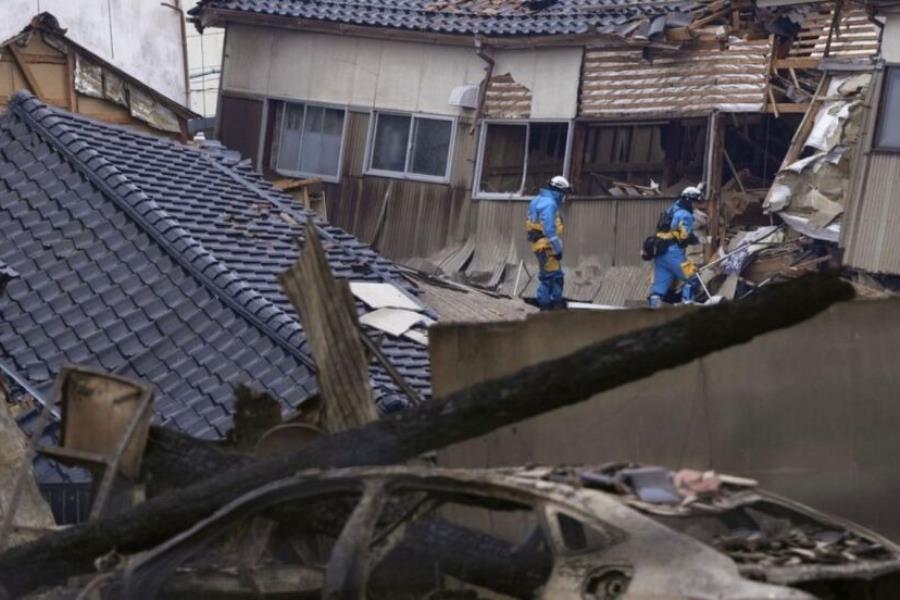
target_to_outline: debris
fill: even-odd
[[[360,317],[360,323],[385,332],[398,337],[404,334],[417,324],[423,323],[427,326],[434,324],[434,320],[420,313],[398,308],[381,308]]]
[[[351,292],[355,296],[374,309],[385,308],[394,308],[415,311],[423,310],[422,305],[405,294],[395,286],[388,283],[377,283],[353,281],[349,283]]]
[[[325,431],[333,432],[360,426],[375,421],[378,417],[370,391],[368,361],[359,332],[354,303],[347,282],[334,279],[314,224],[307,223],[305,230],[305,245],[298,262],[290,269],[282,274],[279,279],[285,294],[291,301],[300,317],[311,346],[318,371],[318,381],[322,396],[321,425]]]
[[[55,522],[49,507],[41,495],[34,479],[31,463],[33,442],[29,443],[10,411],[10,399],[6,393],[0,393],[0,512],[3,516],[4,531],[0,532],[0,546],[5,547],[16,546],[39,538],[41,534],[54,528]]]
[[[62,580],[89,567],[93,559],[115,547],[135,551],[151,546],[184,529],[247,492],[303,469],[403,462],[422,453],[492,431],[498,427],[590,398],[599,392],[643,377],[662,368],[669,368],[758,335],[809,318],[835,302],[852,298],[850,286],[828,276],[810,276],[769,289],[741,303],[723,304],[690,313],[667,324],[603,341],[563,357],[410,409],[395,418],[383,419],[360,428],[323,438],[286,457],[261,462],[235,472],[229,472],[145,502],[139,512],[129,511],[103,520],[101,528],[83,524],[69,529],[63,537],[49,536],[38,543],[0,555],[0,581],[11,594],[22,594],[38,586]],[[564,372],[567,383],[548,396],[547,384]],[[684,334],[699,328],[716,331],[716,335],[698,337]],[[644,358],[647,347],[662,361]]]
[[[280,403],[268,393],[256,391],[245,385],[239,384],[234,387],[235,402],[234,417],[234,427],[227,437],[228,441],[236,450],[246,453],[251,453],[256,449],[261,439],[271,430],[282,423],[282,412]]]
[[[106,510],[111,494],[115,505],[109,510],[117,512],[132,505],[132,485],[137,481],[149,431],[154,395],[152,388],[140,382],[108,374],[86,367],[67,366],[62,369],[56,379],[51,397],[51,405],[63,405],[61,447],[41,447],[40,452],[63,463],[87,468],[100,482],[91,510],[91,519],[98,519]]]

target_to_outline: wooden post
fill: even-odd
[[[721,237],[719,224],[720,206],[720,198],[722,183],[723,167],[723,154],[725,142],[725,125],[721,114],[715,111],[709,118],[709,155],[707,168],[709,233],[711,239],[709,247],[706,249],[707,259],[713,255],[720,245]]]

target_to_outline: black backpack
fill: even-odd
[[[648,261],[663,255],[673,241],[666,239],[661,239],[657,235],[653,235],[646,238],[642,245],[641,256],[643,260]],[[666,233],[671,231],[674,211],[670,206],[670,208],[662,211],[658,219],[656,229],[657,233]]]
[[[666,233],[671,231],[674,214],[674,209],[671,207],[663,211],[662,211],[658,219],[656,227],[656,232]]]

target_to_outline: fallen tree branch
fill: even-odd
[[[292,454],[245,466],[151,500],[131,510],[101,520],[84,523],[0,554],[0,582],[14,598],[41,585],[58,583],[75,574],[91,571],[94,559],[113,550],[127,554],[149,548],[186,529],[225,504],[262,485],[304,469],[402,463],[422,453],[475,437],[521,420],[585,400],[601,392],[689,362],[706,354],[745,342],[758,335],[795,324],[817,314],[833,303],[853,297],[852,287],[832,276],[815,274],[765,289],[751,298],[738,303],[726,303],[693,312],[667,324],[618,336],[586,347],[567,356],[529,367],[515,373],[432,401],[361,428],[340,432],[316,441]]]

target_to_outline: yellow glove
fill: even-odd
[[[697,272],[697,268],[695,264],[689,260],[687,260],[680,264],[683,273],[686,278],[690,279],[695,276]]]

